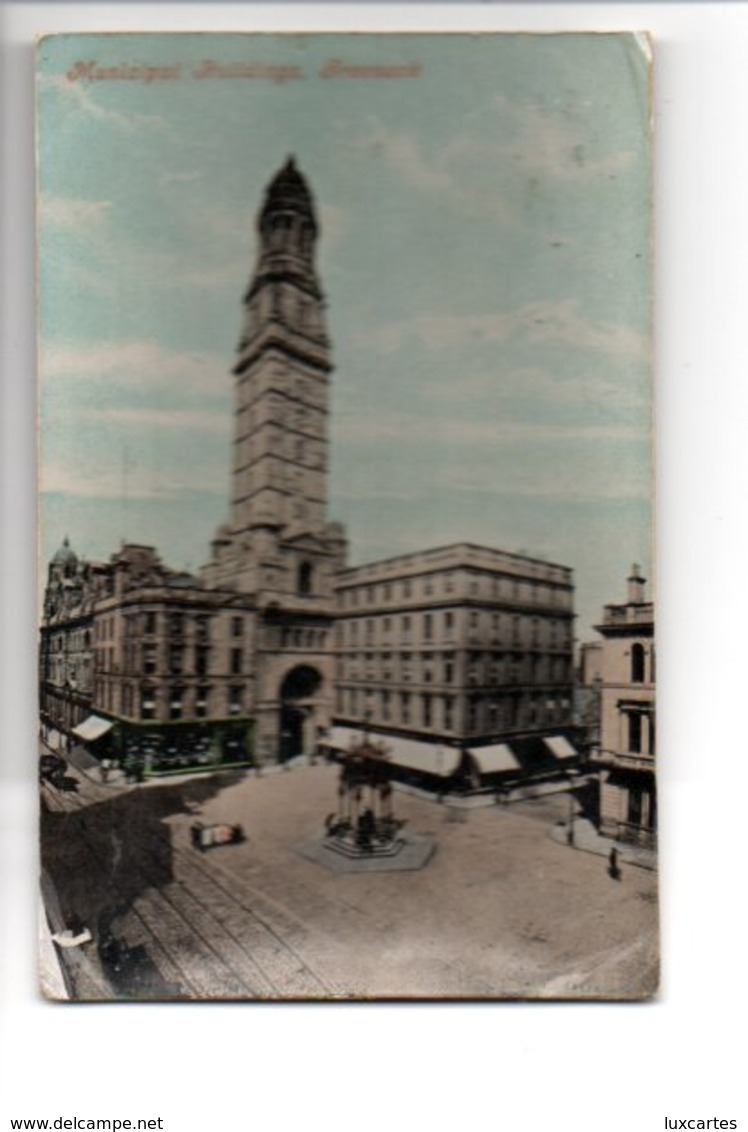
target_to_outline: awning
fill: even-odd
[[[326,736],[320,740],[321,745],[343,752],[347,751],[351,748],[361,744],[364,736],[363,732],[355,729],[338,727],[332,727],[328,731]]]
[[[578,757],[578,753],[568,740],[562,736],[553,736],[549,737],[544,737],[544,743],[555,757],[561,759],[565,759]]]
[[[471,748],[469,752],[475,761],[481,774],[487,774],[520,769],[521,765],[519,761],[509,745],[505,744],[496,744],[480,748]]]
[[[105,734],[114,727],[114,721],[105,719],[92,714],[82,723],[73,729],[73,734],[84,741],[90,742],[99,738]]]
[[[455,772],[461,761],[461,750],[436,744],[431,744],[370,731],[366,733],[359,729],[332,727],[322,741],[323,745],[342,752],[346,752],[360,745],[364,740],[365,733],[372,745],[383,748],[385,756],[392,765],[423,772],[445,778]]]
[[[429,744],[400,738],[379,736],[385,743],[385,752],[394,765],[443,777],[449,776],[456,771],[461,761],[461,750],[436,744]]]

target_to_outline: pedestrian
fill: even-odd
[[[608,873],[611,878],[617,881],[621,879],[621,871],[618,864],[618,850],[614,845],[610,851],[608,859]]]

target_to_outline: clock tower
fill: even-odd
[[[252,597],[258,615],[254,697],[261,742],[272,748],[278,738],[282,755],[311,744],[310,718],[323,725],[332,685],[333,576],[345,565],[346,541],[342,526],[327,521],[328,416],[331,363],[322,292],[314,261],[319,230],[313,197],[292,156],[269,183],[257,220],[258,250],[256,265],[244,296],[244,313],[235,366],[235,417],[232,462],[230,520],[217,531],[203,578],[210,587],[227,588]]]

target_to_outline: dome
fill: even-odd
[[[56,551],[52,559],[52,564],[69,567],[76,567],[78,563],[78,559],[75,553],[70,546],[69,539],[65,536],[62,546]]]

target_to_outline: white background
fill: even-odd
[[[663,1129],[665,1118],[734,1118],[747,1129],[745,1073],[746,807],[746,700],[748,404],[748,8],[745,4],[432,5],[47,5],[0,3],[2,62],[2,481],[0,841],[0,1132],[12,1116],[163,1117],[166,1132],[199,1129],[456,1129]],[[40,32],[87,30],[389,30],[649,30],[655,35],[656,217],[658,504],[658,602],[664,978],[660,1001],[649,1005],[445,1005],[347,1006],[167,1005],[54,1006],[37,1000],[35,985],[35,670],[33,174],[33,39]]]

